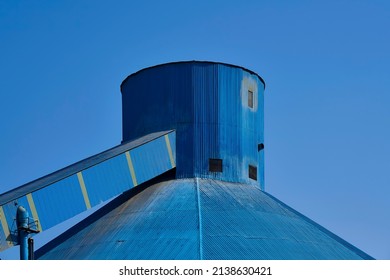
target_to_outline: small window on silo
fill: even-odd
[[[209,161],[209,171],[212,172],[222,172],[223,168],[222,167],[222,159],[214,159],[210,158]]]
[[[248,90],[248,107],[253,108],[254,101],[253,101],[254,99],[254,95],[252,90]]]
[[[250,165],[249,166],[249,178],[257,181],[257,167]]]

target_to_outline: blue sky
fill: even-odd
[[[121,142],[121,97],[119,87],[124,78],[142,68],[166,62],[186,60],[208,60],[236,64],[255,71],[266,80],[265,114],[266,190],[289,205],[374,257],[380,259],[390,259],[390,51],[390,2],[386,1],[105,1],[35,1],[1,0],[0,8],[0,193],[6,191],[116,145]],[[11,253],[3,252],[0,257],[7,258]]]

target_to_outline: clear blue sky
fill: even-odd
[[[121,105],[120,84],[126,76],[142,68],[166,62],[185,60],[209,60],[236,64],[255,71],[266,80],[265,116],[266,190],[289,205],[374,257],[380,259],[390,259],[390,4],[387,0],[347,1],[65,1],[40,1],[0,0],[0,189],[1,193],[116,145],[121,142]]]

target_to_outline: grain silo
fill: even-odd
[[[40,259],[372,259],[368,255],[291,208],[265,191],[264,168],[264,95],[265,83],[259,75],[242,67],[222,63],[191,61],[164,64],[144,69],[127,77],[121,85],[123,113],[123,141],[118,146],[6,193],[0,196],[0,216],[1,220],[0,242],[2,250],[17,243],[18,233],[12,226],[17,206],[22,205],[31,213],[35,228],[44,230],[117,195],[115,199],[38,250],[35,255]],[[62,212],[57,214],[59,206]]]

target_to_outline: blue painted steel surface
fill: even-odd
[[[176,134],[172,135],[173,134],[168,134],[168,137],[170,144],[172,152],[172,156],[174,160],[174,161],[176,161],[176,138]],[[176,162],[175,162],[175,166],[176,166]]]
[[[0,195],[0,205],[3,205],[18,198],[42,188],[55,182],[61,180],[82,170],[86,169],[118,155],[139,146],[154,140],[167,134],[171,134],[172,131],[159,131],[159,132],[148,134],[130,141],[123,141],[122,144],[105,151],[98,154],[82,160],[76,163],[64,168],[38,179],[11,190]],[[175,133],[170,137],[175,138]]]
[[[73,259],[85,258],[90,259],[159,259],[169,258],[194,259],[199,259],[198,227],[196,193],[192,185],[185,185],[177,184],[175,180],[170,182],[157,184],[152,188],[148,188],[113,211],[101,217],[95,222],[67,241],[61,242],[62,244],[43,257],[50,259],[56,258]],[[74,238],[81,238],[79,243]]]
[[[41,249],[35,254],[41,259],[371,259],[371,257],[271,196],[252,185],[226,182],[215,180],[194,178],[167,181],[151,185],[141,192],[130,197],[118,198],[120,202],[114,201],[107,205],[94,217],[87,219]]]
[[[162,137],[152,142],[147,143],[147,144],[140,147],[136,150],[131,150],[130,154],[134,164],[134,169],[137,176],[137,180],[140,184],[172,168],[169,155],[167,151],[165,139]],[[163,149],[160,147],[164,147]]]
[[[258,75],[241,67],[219,63],[205,62],[185,62],[166,64],[142,70],[130,76],[121,85],[123,113],[123,140],[127,141],[155,131],[170,129],[176,129],[177,178],[188,178],[192,177],[209,178],[256,185],[264,190],[264,151],[258,151],[257,144],[264,143],[263,128],[263,108],[264,82]],[[209,158],[219,158],[223,160],[223,173],[209,172]],[[248,173],[249,164],[258,168],[257,181],[249,178]],[[253,92],[253,109],[248,104],[248,91]]]
[[[28,211],[37,222],[38,230],[45,230],[74,216],[96,205],[112,198],[135,186],[132,176],[137,178],[136,183],[140,184],[173,168],[171,161],[175,161],[175,131],[167,131],[149,135],[114,148],[75,164],[4,194],[0,195],[0,250],[4,250],[17,243],[17,229],[15,221],[16,209],[20,204]],[[126,155],[127,151],[133,158],[132,166],[128,161]],[[170,156],[166,140],[166,136],[170,141]],[[135,171],[131,175],[131,167]]]
[[[276,199],[264,191],[264,150],[258,147],[264,142],[264,81],[255,73],[241,67],[220,63],[192,61],[166,64],[142,70],[128,77],[121,85],[123,104],[123,144],[117,147],[0,196],[0,248],[6,248],[13,237],[12,228],[15,203],[25,205],[40,221],[44,229],[117,194],[123,194],[39,250],[35,255],[42,259],[372,259],[371,257]],[[219,159],[223,161],[222,172],[209,171],[209,159]],[[143,137],[147,133],[172,129],[177,132],[159,133]],[[53,217],[62,206],[66,210],[59,219]],[[249,173],[249,165],[257,168],[257,174]],[[144,183],[137,188],[132,187]]]
[[[73,175],[32,193],[40,219],[39,221],[43,230],[50,228],[86,210],[86,209],[79,183],[76,175]]]
[[[16,221],[18,229],[18,233],[20,249],[20,259],[23,260],[27,260],[28,258],[28,233],[24,230],[22,229],[27,229],[29,226],[29,217],[28,213],[24,207],[20,206],[17,209],[16,217]]]
[[[17,243],[18,241],[17,233],[16,214],[18,206],[22,205],[26,209],[28,213],[32,213],[30,208],[28,204],[26,196],[21,197],[15,200],[11,203],[6,204],[2,206],[5,216],[5,218],[9,227],[9,231],[11,235],[7,237],[7,240],[12,241],[10,242]],[[0,231],[4,232],[1,227],[0,226]],[[3,241],[0,245],[1,247],[1,244],[5,244]]]
[[[134,186],[131,178],[125,154],[121,154],[108,161],[105,161],[100,164],[87,169],[82,172],[85,184],[87,188],[91,205],[94,206],[108,199],[117,195]],[[94,191],[89,193],[90,186],[93,186]],[[85,209],[85,204],[83,200],[84,207]]]

